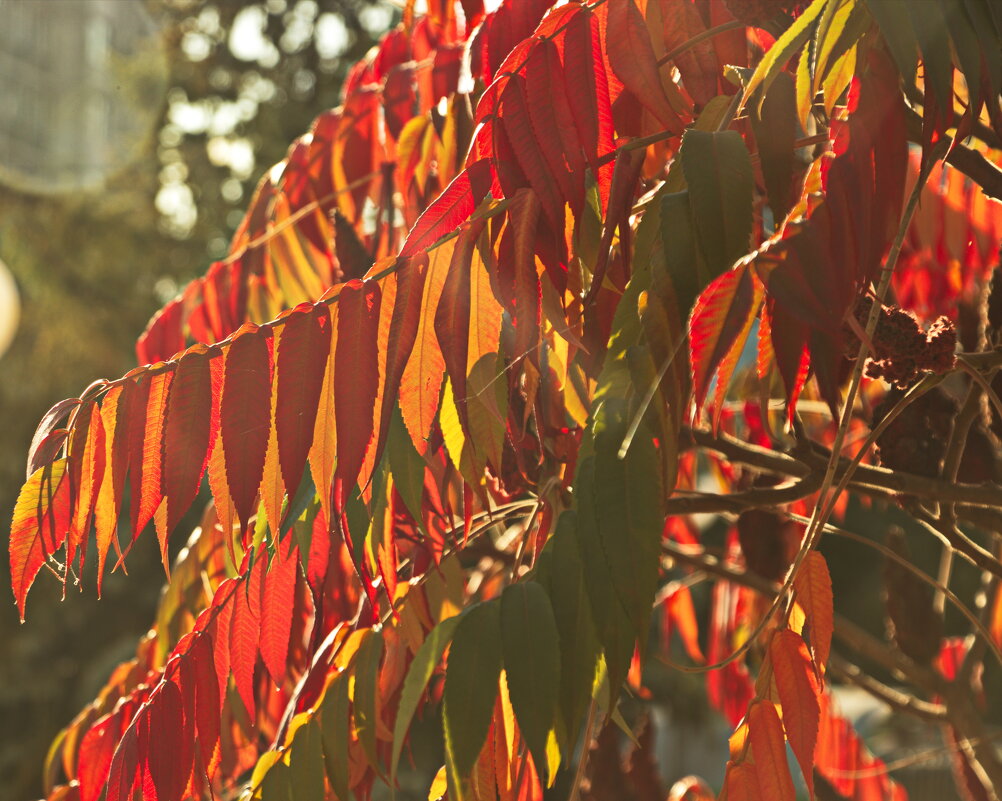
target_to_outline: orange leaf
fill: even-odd
[[[480,225],[476,230],[468,225],[461,229],[445,281],[439,305],[435,313],[434,328],[452,386],[458,415],[468,436],[470,432],[467,413],[466,389],[471,308],[471,284],[472,260]]]
[[[427,272],[424,280],[412,349],[402,374],[399,392],[399,401],[404,421],[416,449],[423,454],[439,403],[445,369],[445,361],[434,328],[435,313],[438,307],[456,243],[454,239],[429,252]]]
[[[275,425],[278,375],[276,370],[272,378],[271,405],[269,418],[270,422],[265,460],[259,492],[269,526],[272,532],[279,532],[282,505],[285,494],[285,487],[279,465],[278,435]],[[269,329],[273,339],[273,352],[277,353],[285,327],[276,327]]]
[[[735,369],[746,345],[757,311],[761,304],[764,288],[753,272],[753,299],[751,304],[752,312],[745,317],[744,324],[736,336],[732,344],[721,361],[717,370],[717,380],[713,403],[713,431],[718,429],[723,406],[728,388]]]
[[[809,792],[813,797],[813,772],[814,756],[818,733],[820,713],[818,698],[820,689],[811,658],[801,637],[788,628],[776,632],[771,641],[769,651],[775,680],[783,711],[783,725],[792,749],[801,767]]]
[[[135,389],[133,382],[129,381],[110,389],[102,399],[101,414],[105,435],[105,468],[95,505],[94,517],[98,563],[97,574],[97,591],[100,598],[107,552],[113,543],[118,551],[117,521],[128,464],[128,422],[122,415],[128,413],[130,400]]]
[[[276,356],[277,394],[275,409],[275,428],[277,436],[279,460],[283,482],[290,499],[294,497],[301,480],[311,444],[326,364],[332,343],[331,319],[325,303],[293,311],[286,319]]]
[[[824,674],[830,652],[833,629],[833,597],[831,580],[826,562],[822,554],[812,550],[807,556],[803,565],[795,580],[794,589],[797,601],[803,609],[807,618],[809,639],[819,674]]]
[[[252,328],[235,337],[227,352],[221,406],[221,439],[226,470],[226,483],[242,527],[246,529],[256,508],[255,503],[264,467],[271,424],[271,355],[268,348],[270,341],[265,332]]]
[[[102,480],[105,467],[105,435],[100,410],[94,401],[87,401],[77,411],[70,447],[70,471],[73,517],[67,539],[66,564],[72,564],[78,547],[85,549],[95,502]],[[81,555],[81,568],[85,557]]]
[[[162,472],[164,423],[166,418],[169,393],[174,376],[175,365],[171,365],[171,369],[150,376],[143,383],[147,388],[146,409],[139,449],[130,455],[130,468],[134,468],[133,477],[138,489],[138,510],[133,512],[132,529],[133,542],[153,516],[163,499]],[[131,459],[137,455],[140,463],[136,464]],[[135,490],[133,496],[136,500]]]
[[[65,479],[67,460],[61,459],[49,465],[38,469],[27,481],[22,488],[15,506],[11,527],[10,542],[10,561],[12,586],[22,622],[24,618],[25,599],[27,592],[46,559],[63,545],[70,522],[69,493],[69,481]]]
[[[680,584],[677,589],[668,596],[665,602],[670,621],[674,624],[689,657],[695,662],[705,664],[705,658],[699,644],[699,629],[691,594],[689,587]]]
[[[768,701],[759,701],[752,706],[748,714],[748,726],[751,748],[755,763],[755,769],[761,798],[771,801],[795,801],[795,791],[787,762],[784,732],[782,724],[773,704]],[[755,798],[755,793],[749,793],[750,797]]]
[[[553,230],[562,230],[564,221],[564,201],[538,142],[541,138],[555,138],[555,130],[533,130],[526,93],[525,79],[520,75],[516,74],[511,76],[501,95],[500,102],[500,111],[503,127],[512,146],[516,160],[527,178],[532,189],[538,197]]]
[[[166,501],[166,535],[170,534],[196,497],[210,452],[211,410],[213,396],[210,357],[206,352],[190,351],[180,361],[171,387],[164,433],[162,486]],[[161,541],[161,559],[167,562],[167,543]]]
[[[658,120],[665,129],[678,133],[683,127],[682,121],[671,106],[662,83],[649,32],[642,13],[633,0],[620,0],[609,5],[606,47],[611,67],[623,83]]]
[[[578,137],[592,171],[596,174],[603,214],[607,208],[613,168],[611,163],[599,164],[599,159],[613,150],[614,131],[608,81],[603,62],[598,22],[591,10],[583,9],[567,23],[564,43],[564,71],[565,95],[568,100]]]
[[[335,469],[337,440],[334,410],[334,399],[333,384],[336,348],[332,347],[329,352],[321,388],[319,406],[316,417],[312,442],[308,458],[312,477],[326,519],[330,519],[330,489]],[[331,323],[331,331],[337,331],[339,304],[334,304],[330,307]]]
[[[373,413],[380,380],[376,347],[380,313],[381,293],[378,283],[353,281],[343,289],[340,298],[333,384],[336,412],[337,461],[335,475],[335,484],[340,486],[346,497],[357,478],[373,436]]]
[[[756,310],[756,291],[755,282],[747,264],[742,262],[734,269],[724,273],[717,278],[700,294],[693,308],[689,327],[690,357],[697,413],[701,408],[712,377],[742,332],[746,330],[749,320]]]

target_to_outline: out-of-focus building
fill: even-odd
[[[167,79],[166,60],[155,23],[139,0],[0,0],[0,181],[25,192],[48,193],[97,188],[141,146],[161,111]]]

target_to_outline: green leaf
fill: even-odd
[[[692,212],[700,250],[705,259],[711,280],[732,266],[734,262],[748,252],[752,227],[752,207],[754,180],[750,157],[740,134],[735,131],[708,132],[691,129],[684,134],[680,151],[680,158],[688,185]]]
[[[394,486],[414,520],[420,522],[422,518],[422,498],[424,482],[425,462],[415,448],[404,424],[399,406],[395,405],[387,443],[387,453]]]
[[[987,4],[993,0],[966,0],[964,5],[970,17],[972,26],[981,43],[977,51],[984,57],[987,67],[987,73],[991,95],[996,98],[1002,91],[1002,32],[998,31],[992,18],[993,9]]]
[[[502,662],[500,619],[500,601],[496,599],[469,608],[462,616],[455,632],[448,660],[443,699],[443,717],[447,762],[454,787],[461,792],[463,780],[470,772],[484,744],[493,714]]]
[[[324,797],[324,765],[321,730],[316,720],[312,719],[297,729],[292,745],[290,758],[292,801],[313,801]]]
[[[576,512],[567,510],[559,518],[555,534],[552,538],[552,562],[559,568],[550,572],[550,598],[559,635],[561,674],[559,702],[566,735],[565,758],[570,759],[588,705],[591,699],[599,664],[599,647],[585,589],[582,559],[576,535]]]
[[[323,748],[328,778],[338,801],[348,801],[349,764],[348,759],[349,733],[349,676],[343,672],[335,678],[327,689],[321,708],[321,717]]]
[[[276,539],[281,540],[286,536],[296,521],[300,519],[316,496],[317,491],[310,470],[305,467],[303,475],[291,504],[286,503],[282,520],[279,526],[280,533]]]
[[[354,722],[356,733],[370,763],[377,773],[382,773],[376,750],[376,744],[378,673],[383,651],[383,637],[376,632],[370,631],[359,647],[355,663],[355,677],[353,703]]]
[[[397,769],[404,740],[425,689],[446,648],[451,641],[456,627],[460,619],[458,615],[442,621],[429,634],[416,653],[403,684],[394,726],[390,776],[391,787],[395,788]]]
[[[658,575],[661,532],[663,527],[662,498],[659,460],[649,431],[642,424],[623,460],[617,457],[627,424],[626,402],[610,398],[602,406],[595,420],[595,470],[594,495],[600,541],[609,562],[613,585],[631,622],[634,635],[644,644]]]
[[[982,57],[988,63],[991,58],[997,63],[1002,51],[1002,43],[996,40],[993,46],[989,45],[988,49],[994,53],[987,52],[982,56],[982,50],[971,20],[961,0],[943,0],[943,11],[953,44],[953,51],[967,82],[969,94],[969,101],[975,109],[980,108],[982,95],[981,91]],[[997,73],[994,80],[998,80]]]
[[[553,727],[560,685],[561,665],[557,625],[549,598],[541,585],[535,582],[523,581],[507,587],[502,594],[500,621],[507,681],[514,713],[538,771],[543,774],[547,766],[546,747],[549,733]]]
[[[776,77],[785,66],[789,60],[810,36],[812,25],[826,8],[830,0],[814,0],[774,43],[765,54],[752,76],[745,86],[741,107],[745,106],[754,92],[761,86],[763,97]]]
[[[576,525],[588,597],[597,634],[604,653],[610,685],[616,694],[625,678],[633,651],[635,640],[630,621],[618,594],[614,588],[611,568],[600,537],[595,500],[594,456],[585,454],[590,442],[587,438],[582,443],[574,490],[577,506]]]
[[[661,202],[661,216],[662,238],[665,266],[675,291],[680,318],[686,319],[702,289],[710,282],[705,269],[700,263],[696,245],[696,233],[693,225],[690,200],[688,191],[663,195]]]
[[[798,127],[796,89],[792,77],[785,73],[778,77],[773,89],[767,96],[764,103],[750,115],[770,207],[773,213],[774,224],[777,228],[792,206],[791,190],[795,163],[795,145]]]
[[[908,3],[908,16],[915,34],[923,61],[924,79],[940,109],[949,109],[952,104],[952,61],[950,44],[943,10],[938,2]]]
[[[907,0],[867,0],[867,5],[876,22],[906,85],[910,85],[914,83],[917,66],[918,50],[916,37],[909,19],[910,14],[915,4]]]
[[[279,761],[272,765],[263,778],[260,789],[260,795],[261,801],[292,801],[292,771],[283,762]]]

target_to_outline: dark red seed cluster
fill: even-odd
[[[940,317],[927,330],[923,330],[916,318],[911,314],[897,307],[882,307],[873,338],[873,351],[867,363],[866,375],[872,378],[880,378],[897,387],[906,388],[923,372],[942,373],[954,368],[957,334],[954,324],[948,317]],[[873,301],[868,297],[862,297],[855,305],[854,314],[861,327],[865,328]],[[847,355],[853,356],[858,352],[859,340],[847,325],[845,342]]]
[[[876,452],[880,464],[891,469],[933,477],[938,476],[953,422],[958,410],[956,401],[938,387],[913,400],[878,438]],[[891,409],[895,407],[904,395],[902,390],[892,389],[874,409],[872,427],[877,427]]]

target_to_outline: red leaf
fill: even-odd
[[[76,777],[80,784],[80,801],[97,801],[103,791],[109,772],[116,746],[122,734],[122,729],[128,722],[124,717],[127,712],[130,719],[134,711],[131,704],[126,703],[94,723],[84,736],[80,743],[77,760],[78,768]]]
[[[244,529],[248,526],[249,519],[256,510],[255,502],[263,471],[271,422],[271,386],[272,382],[269,350],[264,332],[253,330],[236,337],[227,351],[221,410],[221,432],[226,468],[226,480],[237,514]]]
[[[525,66],[525,87],[528,109],[536,142],[544,157],[565,201],[569,203],[576,214],[580,213],[584,195],[584,159],[574,124],[574,120],[568,100],[564,93],[563,70],[557,48],[551,39],[538,41]],[[560,230],[565,226],[562,220],[556,230]]]
[[[289,498],[293,498],[300,483],[312,440],[324,372],[331,343],[330,318],[325,305],[293,311],[286,319],[278,345],[277,364],[277,396],[275,419],[282,478]]]
[[[685,89],[695,102],[703,106],[717,94],[719,68],[712,39],[687,49],[673,60],[679,70]],[[687,42],[695,36],[706,32],[706,27],[697,6],[687,0],[661,0],[661,13],[663,25],[663,40],[666,51],[670,51]]]
[[[130,726],[118,746],[113,757],[108,777],[106,801],[131,801],[133,790],[140,778],[138,733],[135,726]]]
[[[690,658],[698,664],[705,664],[705,659],[699,643],[699,628],[690,590],[687,585],[681,584],[665,599],[665,609],[666,617],[677,631]]]
[[[133,543],[160,505],[163,496],[161,479],[162,473],[163,445],[162,437],[169,393],[174,374],[174,366],[169,370],[143,377],[137,385],[141,390],[138,400],[145,400],[145,416],[132,416],[137,428],[130,430],[130,466],[133,508],[132,513],[132,537]]]
[[[339,483],[345,491],[357,478],[373,435],[373,410],[380,382],[376,349],[382,293],[375,282],[351,282],[343,288],[339,300],[338,335],[335,353],[334,384],[337,438],[337,463],[335,471],[335,484]]]
[[[518,196],[509,211],[509,227],[505,232],[505,240],[510,241],[511,272],[510,277],[512,294],[509,303],[512,314],[512,323],[515,330],[514,359],[521,359],[531,354],[538,340],[540,316],[541,290],[535,259],[535,245],[540,206],[538,197],[529,189]]]
[[[824,672],[830,652],[833,629],[833,598],[831,580],[826,562],[822,554],[816,551],[810,551],[807,555],[800,571],[797,575],[794,583],[795,597],[806,615],[808,632],[815,663],[820,674]]]
[[[82,402],[78,397],[61,401],[49,409],[38,424],[29,448],[27,464],[26,479],[42,467],[52,461],[66,434],[65,429],[61,436],[55,436],[57,424],[62,420],[77,406]]]
[[[435,313],[434,328],[452,385],[457,411],[465,429],[469,433],[466,398],[466,389],[471,302],[471,277],[472,257],[480,229],[467,226],[460,231],[443,287],[441,298]]]
[[[776,632],[771,641],[769,651],[775,680],[783,710],[783,725],[792,749],[801,767],[809,792],[813,797],[813,765],[819,725],[820,711],[818,700],[820,689],[812,661],[802,637],[792,631],[785,629]]]
[[[206,629],[212,636],[213,656],[217,685],[217,696],[221,708],[226,699],[228,681],[231,670],[230,648],[233,611],[237,601],[237,595],[243,591],[243,583],[229,578],[217,588],[212,607],[212,624]]]
[[[701,408],[714,373],[747,323],[748,319],[755,311],[755,289],[752,275],[747,268],[747,264],[742,263],[738,267],[719,276],[701,293],[694,306],[690,322],[690,356],[696,405],[697,410]]]
[[[213,759],[216,744],[219,739],[220,724],[219,711],[220,706],[218,685],[214,670],[215,664],[211,642],[206,636],[202,635],[193,639],[187,658],[192,667],[195,685],[195,724],[202,769],[211,776],[214,768]]]
[[[111,388],[104,396],[101,408],[101,413],[105,437],[105,468],[100,488],[97,494],[94,517],[98,562],[97,591],[100,598],[107,552],[113,543],[118,551],[117,528],[118,514],[129,464],[129,416],[132,412],[132,400],[135,395],[135,384],[130,380]]]
[[[167,503],[166,536],[170,534],[196,497],[210,452],[212,388],[210,357],[207,352],[194,350],[180,359],[171,388],[167,411],[163,451],[163,490]],[[160,543],[162,561],[167,565],[167,538]]]
[[[564,203],[557,189],[555,176],[548,167],[546,159],[538,143],[540,139],[553,139],[555,131],[551,130],[534,131],[527,102],[525,80],[521,75],[515,74],[510,77],[500,97],[500,111],[502,123],[519,165],[539,199],[553,229],[560,231],[565,226]],[[566,168],[561,166],[561,175],[566,173]]]
[[[36,471],[22,487],[14,509],[9,545],[12,586],[22,622],[24,618],[25,599],[27,592],[46,559],[63,545],[70,522],[69,481],[65,477],[66,460],[62,459]]]
[[[456,243],[454,238],[428,253],[429,260],[420,300],[410,301],[419,307],[413,346],[402,375],[399,390],[399,402],[403,418],[416,449],[423,454],[438,407],[445,369],[444,358],[434,330],[435,309],[437,309]],[[403,298],[398,288],[398,296]]]
[[[421,321],[422,303],[425,282],[428,274],[429,262],[427,254],[422,252],[410,260],[396,272],[396,298],[389,322],[383,397],[375,451],[376,459],[380,457],[385,444],[394,407],[398,404],[401,381],[414,346]]]
[[[760,793],[762,798],[772,801],[794,801],[795,795],[792,779],[787,762],[784,734],[782,724],[773,704],[767,700],[754,703],[748,713],[748,734],[755,763],[755,773],[758,779]]]
[[[634,94],[654,115],[666,130],[679,133],[684,125],[671,106],[663,86],[647,26],[642,13],[633,0],[622,0],[610,4],[608,8],[608,26],[606,42],[606,49],[611,67],[626,88]]]
[[[255,711],[254,673],[257,660],[260,625],[262,576],[267,560],[261,555],[251,569],[247,579],[237,586],[233,598],[233,608],[229,638],[229,663],[237,690],[252,723],[255,719]]]
[[[471,164],[464,170],[458,174],[436,199],[417,219],[400,251],[400,258],[409,258],[430,247],[443,236],[452,231],[472,214],[479,200],[474,194],[474,189],[489,184],[490,165],[487,159],[482,159]]]
[[[597,22],[591,12],[582,10],[569,21],[564,40],[564,68],[563,73],[566,95],[585,157],[597,179],[603,213],[607,207],[613,167],[611,163],[599,167],[599,159],[614,149],[612,113],[607,78],[603,62]]]
[[[185,730],[181,692],[173,681],[165,681],[150,699],[147,713],[149,720],[148,726],[152,739],[145,754],[150,777],[156,792],[156,801],[179,801],[186,786],[191,770],[190,732]],[[185,740],[189,747],[185,749]]]
[[[263,579],[262,612],[261,628],[259,644],[262,660],[277,687],[282,687],[288,669],[287,658],[294,608],[298,552],[293,546],[293,537],[288,534],[278,548],[282,553],[276,555]]]
[[[185,343],[183,329],[184,304],[180,298],[175,298],[166,304],[150,321],[146,329],[136,342],[137,364],[149,364],[165,360],[184,349]]]
[[[70,451],[70,474],[73,515],[67,539],[66,560],[67,565],[73,564],[77,548],[86,547],[94,506],[105,468],[105,435],[100,410],[94,401],[88,401],[77,411]],[[85,561],[82,554],[80,564],[81,570]]]

